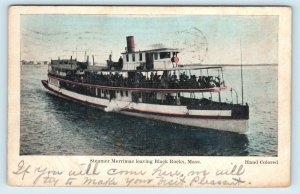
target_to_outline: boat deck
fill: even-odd
[[[173,93],[184,92],[220,92],[227,89],[227,86],[211,87],[201,87],[197,85],[195,81],[193,85],[193,83],[187,82],[181,84],[174,82],[169,82],[165,84],[161,82],[150,81],[140,82],[131,82],[127,80],[123,81],[119,81],[111,80],[104,81],[97,79],[81,79],[78,77],[67,77],[50,74],[48,76],[57,80],[76,85],[101,89],[114,90],[132,91],[151,92]]]

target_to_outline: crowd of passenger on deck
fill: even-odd
[[[184,72],[180,73],[179,79],[174,71],[172,75],[168,71],[164,71],[162,75],[158,75],[157,72],[149,72],[146,77],[142,72],[136,72],[131,74],[127,77],[123,76],[122,74],[117,72],[111,73],[112,72],[107,73],[103,73],[97,74],[99,73],[86,72],[81,75],[72,74],[74,75],[68,75],[67,77],[72,80],[79,82],[93,84],[108,86],[121,87],[147,88],[154,88],[173,89],[196,88],[209,88],[220,87],[223,83],[218,76],[199,76],[193,75],[189,76]]]

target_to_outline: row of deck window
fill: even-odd
[[[139,61],[142,61],[143,60],[143,56],[142,53],[139,53]],[[136,61],[135,58],[135,54],[134,53],[130,55],[132,55],[132,61],[135,62]],[[127,54],[126,57],[126,62],[129,62],[129,54]]]
[[[154,58],[154,60],[169,58],[171,58],[171,52],[164,52],[156,53],[158,52],[154,53],[153,52]],[[136,60],[136,54],[134,53],[130,54],[126,54],[126,62],[129,62],[129,57],[131,54],[132,58],[132,62],[135,62]],[[142,53],[139,53],[139,61],[143,61],[143,57]],[[176,52],[173,52],[173,55],[176,55]],[[159,55],[159,59],[158,57]]]

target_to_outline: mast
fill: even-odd
[[[242,54],[241,41],[241,37],[240,40],[240,53],[241,65],[241,69],[240,67],[241,71],[241,84],[242,98],[242,106],[243,104],[243,69],[242,62],[243,64],[242,58]]]
[[[76,61],[77,59],[77,45],[76,48],[76,52],[75,50],[76,54]]]

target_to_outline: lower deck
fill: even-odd
[[[131,111],[133,110],[141,112],[153,113],[163,115],[172,115],[188,117],[204,117],[225,119],[249,119],[249,110],[248,105],[242,105],[230,103],[218,102],[205,98],[196,98],[195,96],[187,97],[181,95],[181,93],[172,93],[150,92],[142,92],[132,91],[116,90],[102,89],[73,84],[59,80],[51,78],[50,77],[47,83],[48,87],[54,90],[76,98],[85,102],[86,101],[101,105],[107,107],[107,110],[116,111],[127,109]]]
[[[47,81],[43,80],[42,82],[44,86],[51,94],[70,100],[97,107],[104,110],[108,112],[112,111],[118,113],[124,114],[126,115],[150,119],[173,123],[190,126],[197,127],[226,131],[238,133],[246,133],[248,129],[248,119],[234,118],[231,110],[189,110],[184,106],[157,105],[141,103],[125,102],[118,101],[114,100],[102,99],[98,99],[94,97],[86,96],[70,91],[64,90],[66,89],[61,89],[48,83]]]

